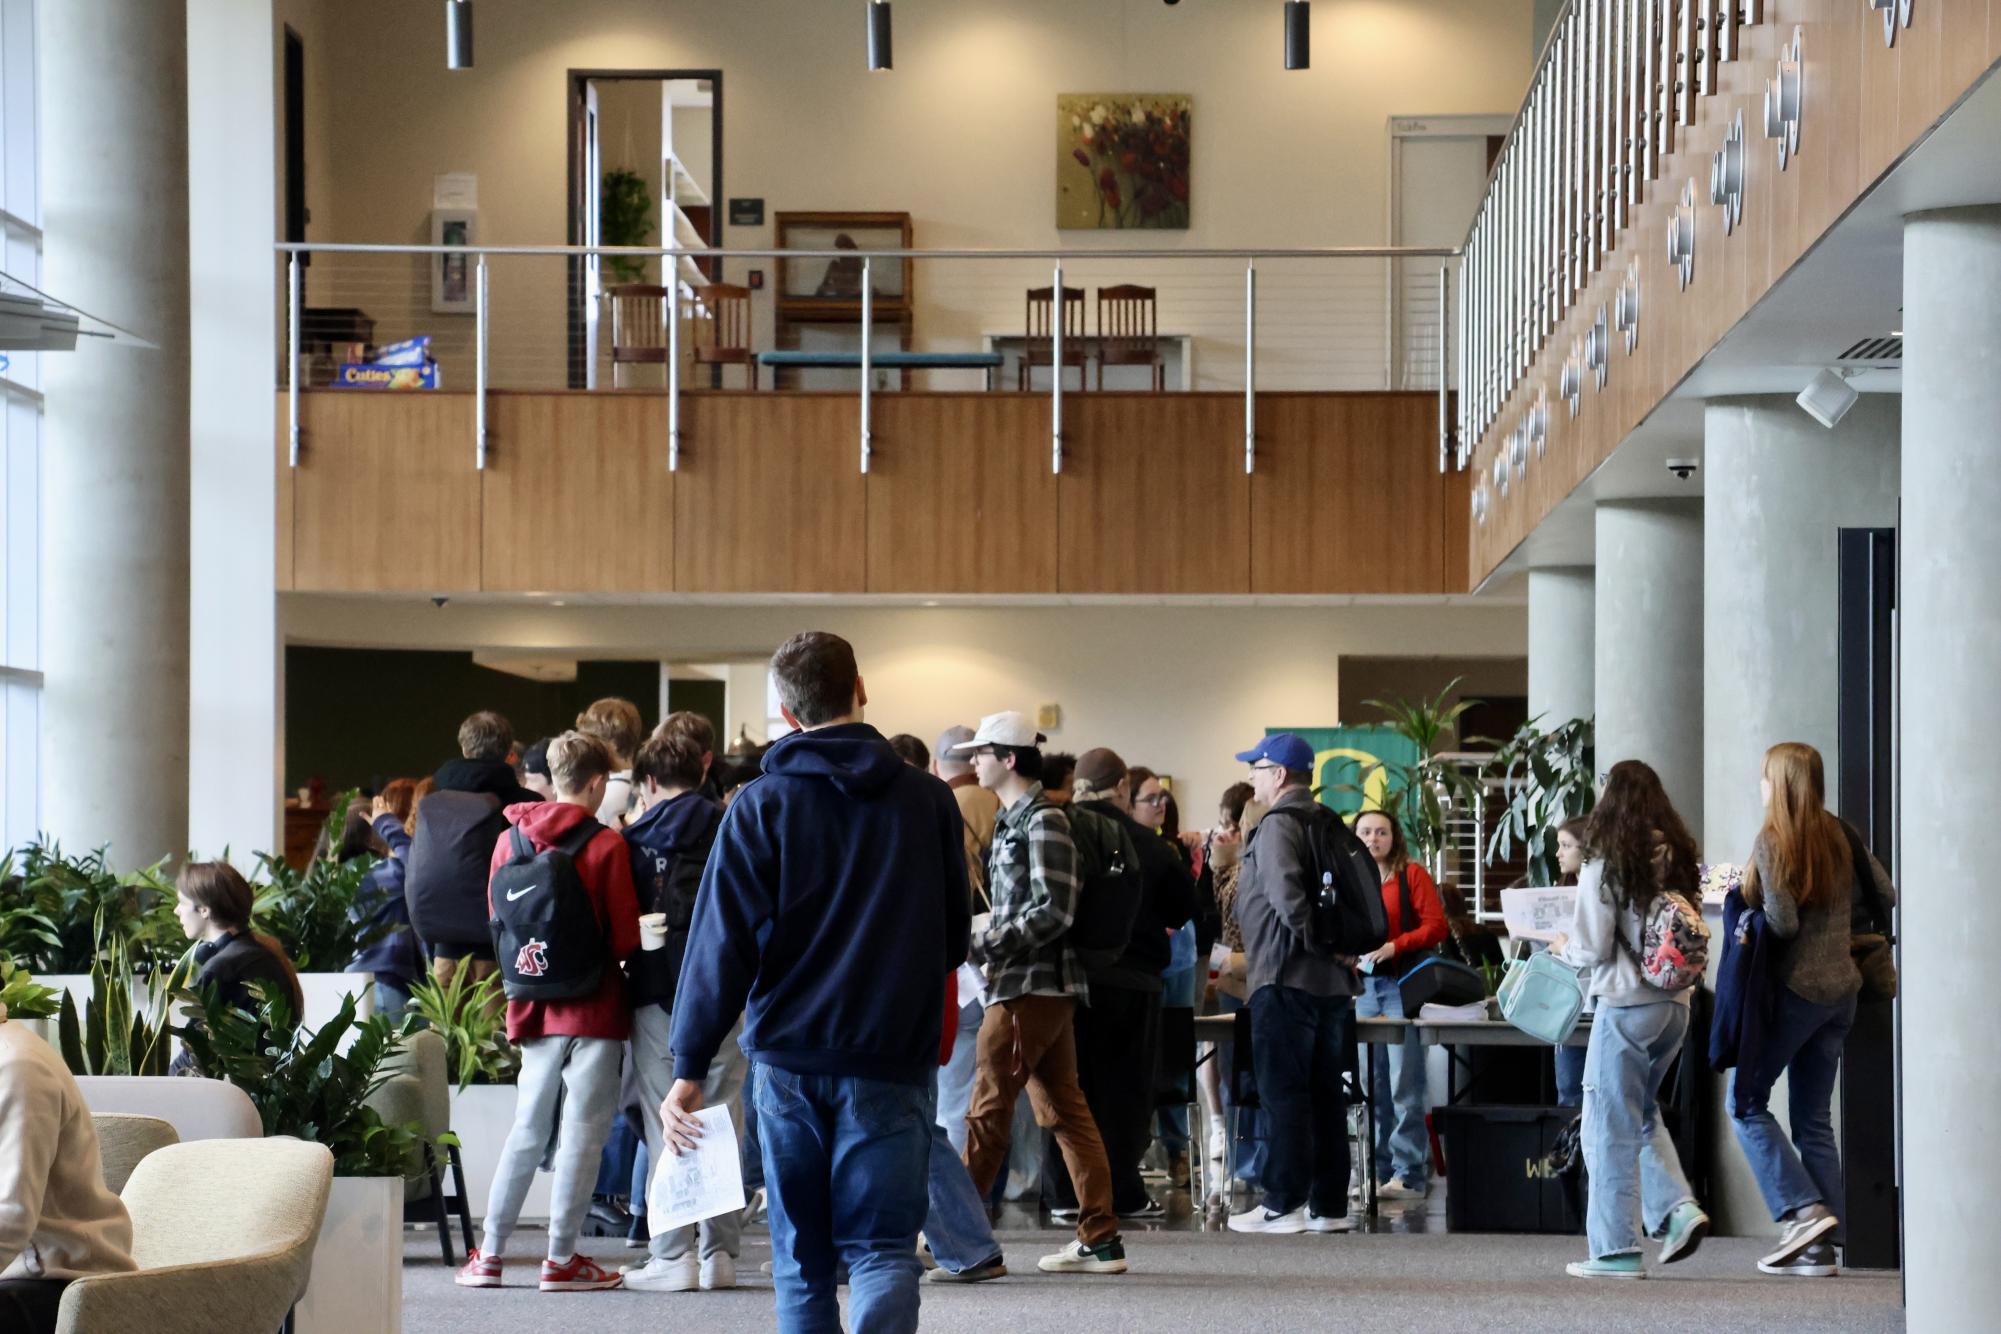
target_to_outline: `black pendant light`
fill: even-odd
[[[1284,7],[1285,68],[1289,71],[1310,70],[1310,0],[1286,0]]]
[[[893,69],[892,43],[892,12],[889,0],[868,0],[867,37],[868,69],[872,72],[889,71]]]
[[[470,69],[474,64],[473,23],[472,0],[445,0],[447,48],[447,67],[451,70]]]

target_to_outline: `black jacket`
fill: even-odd
[[[437,789],[490,794],[498,797],[503,808],[509,805],[543,800],[541,795],[521,785],[512,767],[502,760],[459,759],[446,762],[433,777]]]
[[[1110,802],[1095,801],[1080,803],[1085,809],[1120,822],[1127,830],[1137,850],[1144,887],[1127,950],[1115,964],[1089,972],[1090,985],[1158,992],[1164,988],[1162,975],[1172,956],[1169,935],[1194,917],[1197,905],[1193,879],[1175,847]]]
[[[222,1000],[234,1007],[251,1008],[251,999],[247,983],[258,981],[275,984],[294,1006],[294,1021],[302,1017],[296,1013],[299,999],[285,967],[275,955],[245,930],[200,943],[194,950],[194,959],[199,968],[195,980],[197,984],[214,986]]]
[[[622,830],[630,853],[633,883],[641,914],[666,913],[668,932],[664,950],[638,952],[627,961],[630,998],[635,1008],[649,1004],[671,1005],[677,987],[700,883],[722,816],[722,808],[697,789],[651,806]]]

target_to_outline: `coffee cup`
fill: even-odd
[[[667,935],[666,914],[661,912],[640,915],[638,920],[640,928],[640,944],[643,951],[655,951],[663,949],[666,944]]]

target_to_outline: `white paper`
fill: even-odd
[[[727,1106],[705,1107],[694,1114],[704,1130],[694,1149],[677,1156],[665,1152],[655,1168],[647,1199],[647,1222],[654,1235],[729,1212],[742,1210],[746,1204],[737,1139]]]
[[[434,209],[476,209],[478,194],[477,175],[473,173],[447,173],[434,176]]]
[[[1508,934],[1514,938],[1548,942],[1570,932],[1575,913],[1577,892],[1575,887],[1503,889],[1500,894],[1502,911]]]

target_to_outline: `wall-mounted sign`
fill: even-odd
[[[765,219],[765,206],[763,198],[733,198],[728,200],[728,220],[731,226],[763,226]]]

